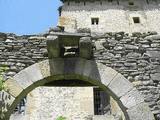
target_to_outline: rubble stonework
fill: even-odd
[[[152,111],[157,117],[160,113],[160,102],[159,98],[160,98],[159,94],[160,90],[160,75],[159,77],[160,71],[160,36],[155,33],[157,32],[151,32],[140,34],[142,33],[133,33],[131,36],[123,32],[117,33],[107,33],[100,35],[92,34],[92,40],[94,47],[93,46],[94,54],[94,59],[99,62],[117,71],[123,75],[141,92]],[[5,66],[10,67],[4,75],[4,79],[12,77],[17,73],[27,67],[33,64],[48,58],[46,43],[46,39],[47,41],[46,35],[19,36],[12,34],[0,34],[0,66]],[[133,111],[128,111],[131,112]]]

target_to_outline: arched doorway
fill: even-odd
[[[149,109],[148,105],[146,104],[140,94],[132,84],[125,78],[120,74],[111,68],[107,67],[106,66],[102,64],[92,60],[88,60],[80,58],[58,58],[54,59],[49,59],[33,65],[23,70],[17,74],[11,79],[9,79],[5,82],[6,90],[1,91],[0,95],[1,109],[0,108],[1,115],[1,119],[3,120],[7,120],[16,106],[24,96],[25,96],[36,87],[40,86],[53,81],[62,80],[73,80],[71,79],[85,81],[97,86],[106,91],[115,99],[123,112],[127,120],[154,120],[154,119],[153,115]]]

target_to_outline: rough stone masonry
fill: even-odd
[[[156,32],[140,33],[133,33],[131,36],[126,33],[122,32],[117,33],[107,33],[99,35],[92,34],[92,40],[94,47],[93,46],[94,54],[94,59],[98,60],[99,62],[116,70],[122,74],[134,84],[137,88],[143,95],[146,101],[157,119],[158,120],[160,115],[160,57],[160,36]],[[17,36],[14,34],[10,34],[0,33],[0,67],[5,66],[9,68],[3,75],[5,80],[6,79],[13,76],[20,71],[29,66],[37,62],[42,60],[47,59],[48,55],[46,47],[46,34],[41,35],[21,36]]]

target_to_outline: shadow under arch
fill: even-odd
[[[4,105],[0,110],[1,115],[0,118],[3,120],[9,120],[9,118],[12,112],[16,106],[24,96],[25,96],[36,87],[43,86],[44,84],[59,80],[72,80],[70,79],[81,80],[90,83],[96,86],[98,86],[105,91],[114,98],[120,107],[123,112],[125,116],[126,120],[154,120],[154,117],[149,108],[147,104],[145,103],[143,98],[133,85],[122,75],[113,69],[102,64],[92,60],[88,60],[80,58],[56,58],[54,59],[49,59],[33,65],[23,70],[17,74],[12,78],[7,80],[5,83],[6,89],[7,87],[6,91],[1,91],[0,94],[0,102],[4,103]],[[8,99],[3,99],[6,95],[11,97]]]

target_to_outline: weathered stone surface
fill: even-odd
[[[83,74],[84,67],[86,60],[81,58],[68,58],[64,59],[64,74],[65,76],[70,75],[74,75],[75,77],[75,79],[81,79],[81,77]]]
[[[93,80],[100,81],[100,74],[99,74],[97,65],[95,61],[91,61],[87,60],[84,65],[83,75],[84,77],[88,77]]]
[[[43,61],[39,63],[38,64],[40,70],[42,75],[43,75],[43,79],[44,78],[51,76],[51,72],[50,67],[49,60],[44,60],[46,61]]]
[[[60,42],[57,36],[48,36],[47,40],[47,44],[48,56],[50,59],[60,57],[60,55],[61,49],[60,51],[61,47],[60,49],[60,43],[58,42]]]
[[[105,66],[105,65],[97,63],[98,72],[100,76],[100,79],[102,83],[103,84],[107,86],[109,85],[109,84],[114,78],[118,73],[114,70],[111,68]]]
[[[30,86],[34,84],[32,83],[35,83],[43,78],[43,77],[39,68],[37,64],[35,64],[23,70],[14,76],[13,79],[16,80],[19,85],[24,89],[25,89]]]
[[[150,57],[155,58],[160,58],[160,52],[158,51],[147,51],[146,54],[147,55]]]
[[[79,42],[79,53],[80,51],[79,55],[80,57],[88,59],[91,59],[92,55],[92,45],[91,38],[89,37],[82,37]]]
[[[154,81],[160,81],[160,73],[154,73],[156,74],[151,74],[151,79]]]
[[[94,115],[93,96],[93,89],[90,87],[70,87],[70,89],[67,87],[53,87],[55,88],[49,87],[38,87],[33,91],[28,94],[28,99],[26,111],[25,116],[28,116],[28,119],[25,120],[31,119],[36,120],[56,120],[59,116],[63,116],[67,118],[65,119],[72,120],[85,120],[85,117],[91,115],[89,116],[93,116]],[[43,103],[43,107],[42,105]]]
[[[133,89],[120,98],[121,101],[124,106],[128,109],[141,103],[144,102],[144,99],[140,93],[141,92],[137,92],[139,91],[135,89],[137,88],[133,88]]]
[[[3,120],[7,120],[9,116],[5,116],[6,112],[9,112],[7,111],[11,108],[10,107],[13,103],[15,99],[15,98],[6,92],[2,90],[1,92],[0,90],[0,119]]]
[[[64,59],[62,58],[56,58],[52,60],[51,58],[49,61],[50,69],[51,75],[63,75],[64,73]]]
[[[21,87],[15,80],[11,78],[12,79],[8,79],[4,84],[5,88],[7,91],[9,93],[16,98],[23,90],[23,88],[21,88]]]
[[[133,88],[133,86],[125,77],[120,74],[118,74],[118,76],[117,74],[108,86],[111,91],[115,94],[116,94],[116,96],[120,97],[124,95],[128,92]]]
[[[27,74],[28,73],[23,72],[23,70],[17,74],[13,77],[14,81],[15,79],[17,83],[24,89],[25,89],[33,84],[33,82]],[[33,72],[33,71],[32,70],[32,72]]]
[[[127,110],[129,115],[129,119],[132,120],[155,120],[153,115],[150,110],[147,104],[145,103],[140,103],[140,104],[133,107]]]
[[[146,37],[143,39],[152,40],[160,40],[160,35],[151,35]]]

